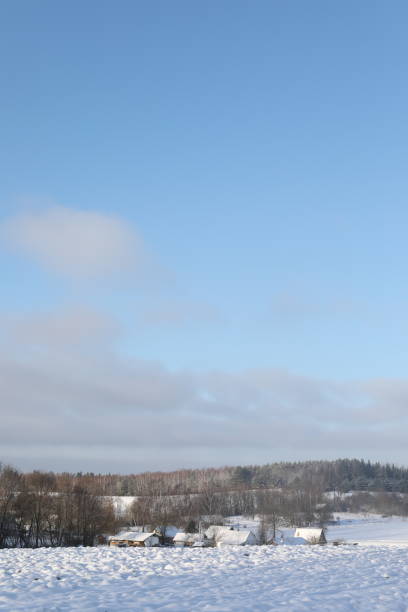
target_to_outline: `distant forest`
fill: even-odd
[[[336,491],[342,493],[353,491],[376,491],[408,493],[408,469],[390,464],[374,463],[360,459],[340,459],[332,461],[280,462],[262,465],[254,465],[201,469],[187,469],[169,472],[148,472],[139,474],[121,475],[114,474],[100,475],[90,473],[76,475],[94,479],[102,495],[124,495],[128,496],[147,495],[160,490],[161,494],[173,495],[200,493],[210,488],[220,491],[240,489],[268,489],[275,488],[292,489],[308,483],[313,483],[324,491]]]
[[[270,537],[274,538],[279,526],[325,525],[335,519],[335,513],[344,511],[363,512],[375,512],[408,516],[408,469],[361,460],[340,459],[333,461],[317,461],[185,470],[124,475],[114,474],[34,472],[23,473],[10,466],[0,466],[0,547],[20,547],[93,545],[98,542],[98,536],[114,533],[125,526],[148,530],[174,525],[182,530],[194,532],[205,523],[221,524],[229,516],[258,516],[260,522],[259,541],[264,542]],[[119,512],[116,496],[134,497]]]

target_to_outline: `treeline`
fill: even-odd
[[[101,494],[98,478],[91,475],[55,474],[51,472],[35,472],[24,474],[9,466],[2,466],[0,470],[0,548],[12,547],[67,546],[91,546],[98,542],[97,536],[114,533],[122,527],[135,525],[143,529],[165,528],[170,525],[193,532],[198,530],[200,523],[223,522],[225,517],[233,515],[253,516],[261,513],[263,529],[267,525],[272,525],[274,531],[278,523],[290,525],[305,525],[317,522],[322,525],[329,518],[328,511],[321,488],[307,483],[292,491],[242,490],[220,491],[213,487],[211,480],[201,484],[201,493],[174,495],[164,494],[160,487],[152,488],[147,495],[137,496],[124,513],[115,513],[112,498]]]
[[[258,517],[261,531],[274,533],[278,527],[298,527],[315,525],[324,526],[335,519],[335,512],[369,512],[391,515],[408,516],[408,493],[390,490],[389,483],[394,477],[396,490],[399,483],[404,481],[404,470],[387,466],[380,466],[357,460],[341,460],[332,462],[318,462],[273,464],[281,469],[277,480],[255,482],[251,474],[269,467],[265,466],[250,468],[234,467],[229,479],[224,476],[231,468],[223,468],[219,470],[192,471],[193,476],[199,476],[192,491],[177,495],[172,488],[167,489],[162,480],[163,474],[142,475],[143,479],[152,476],[151,493],[137,496],[125,516],[128,523],[144,527],[155,525],[176,525],[187,531],[195,531],[200,523],[213,522],[221,523],[228,516]],[[384,479],[380,488],[375,486],[375,479],[382,470]],[[368,490],[369,474],[372,480],[372,490]],[[178,473],[170,473],[170,483],[174,484],[171,479]],[[349,486],[348,482],[354,482],[355,489]],[[217,482],[216,474],[222,474]],[[344,488],[337,485],[344,482]],[[363,482],[362,472],[366,474]]]
[[[261,466],[244,466],[128,475],[81,473],[73,474],[36,471],[24,474],[9,466],[0,466],[0,547],[20,547],[94,545],[99,535],[116,533],[119,528],[134,526],[144,529],[174,525],[182,530],[196,531],[202,523],[221,523],[228,516],[259,517],[263,533],[274,533],[278,526],[291,526],[324,525],[332,519],[333,513],[345,511],[408,515],[408,471],[404,468],[356,460],[339,460],[290,463],[277,463]],[[126,507],[126,511],[118,512],[116,496],[128,495],[135,498]],[[353,495],[343,495],[351,490]]]
[[[241,490],[220,492],[209,489],[199,494],[183,495],[156,495],[136,497],[122,517],[126,524],[147,530],[157,527],[177,526],[180,530],[192,533],[197,532],[200,526],[207,526],[211,524],[223,524],[227,517],[240,516],[254,519],[256,515],[263,527],[269,526],[274,533],[278,526],[302,526],[317,525],[324,526],[331,519],[332,506],[318,486],[311,487],[307,485],[293,490]]]
[[[204,471],[199,485],[201,491],[182,494],[169,494],[161,488],[160,480],[143,495],[136,496],[124,512],[115,511],[116,500],[101,490],[101,477],[90,474],[57,474],[37,471],[25,474],[9,466],[2,466],[0,470],[0,548],[12,547],[67,546],[91,546],[99,542],[97,537],[115,533],[121,528],[135,526],[144,530],[162,529],[171,525],[189,532],[197,531],[200,525],[212,523],[222,524],[226,517],[234,515],[251,516],[260,515],[264,535],[269,531],[275,532],[277,525],[298,526],[314,524],[325,524],[330,517],[330,509],[319,483],[307,481],[290,490],[276,489],[272,490],[262,489],[253,490],[242,488],[220,490]]]
[[[65,474],[55,474],[51,472],[36,472],[24,474],[9,466],[0,466],[0,548],[14,547],[64,546],[93,545],[97,534],[117,529],[117,519],[110,499],[101,497],[97,492],[93,477]]]
[[[324,491],[337,491],[341,492],[360,491],[408,492],[408,469],[389,464],[383,464],[355,459],[339,459],[334,461],[283,462],[261,465],[181,470],[169,472],[150,472],[138,474],[121,475],[117,474],[97,475],[87,473],[86,477],[91,478],[101,495],[118,495],[143,496],[158,492],[168,495],[198,494],[209,488],[216,491],[223,491],[279,488],[296,489],[300,483],[309,482],[313,483],[317,482]]]

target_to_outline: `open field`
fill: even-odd
[[[408,546],[408,519],[399,517],[383,517],[373,514],[362,515],[347,513],[335,513],[335,517],[341,518],[338,525],[330,526],[327,531],[327,540],[342,539],[348,542],[357,542],[366,545],[389,545],[398,544]]]
[[[335,541],[340,540],[350,544],[355,543],[367,545],[403,545],[408,547],[408,518],[392,516],[388,517],[382,517],[381,515],[371,514],[335,513],[335,524],[331,524],[327,527],[326,536],[329,543]],[[228,523],[235,528],[247,528],[252,530],[256,533],[259,526],[259,518],[253,520],[240,516],[228,518]],[[277,533],[277,541],[281,533],[286,537],[293,536],[294,528],[278,528]]]
[[[360,543],[356,546],[264,546],[192,549],[156,548],[111,549],[107,547],[51,549],[0,549],[0,609],[10,612],[14,610],[51,611],[56,610],[102,610],[111,612],[129,609],[146,611],[158,610],[222,612],[243,610],[336,611],[374,610],[387,612],[408,610],[408,522],[398,518],[385,518],[342,514],[339,524],[328,529],[328,541],[341,538]]]
[[[129,609],[140,610],[209,611],[255,610],[262,611],[283,609],[297,611],[305,610],[338,611],[362,610],[405,611],[408,606],[408,550],[402,546],[281,547],[248,547],[225,549],[134,549],[83,548],[22,550],[2,550],[0,554],[0,609],[9,611],[18,610],[96,610],[115,611]]]

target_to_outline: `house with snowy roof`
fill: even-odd
[[[155,533],[151,532],[141,532],[125,531],[109,537],[109,546],[124,547],[130,546],[135,547],[150,547],[159,545],[159,537]]]
[[[205,537],[201,534],[197,533],[192,533],[178,532],[173,539],[174,546],[179,547],[197,547],[206,545],[206,541]]]
[[[257,539],[255,534],[249,530],[237,530],[232,527],[212,525],[206,530],[205,534],[208,539],[213,542],[213,544],[220,547],[225,546],[234,546],[253,545],[257,544]]]
[[[206,529],[205,534],[206,537],[211,540],[216,540],[222,533],[235,530],[232,526],[215,525],[211,525]]]
[[[216,547],[231,546],[257,545],[257,540],[256,536],[251,530],[228,530],[220,534],[216,540]]]
[[[327,542],[325,535],[324,528],[297,528],[295,531],[294,537],[304,539],[305,543],[314,544],[326,544]]]

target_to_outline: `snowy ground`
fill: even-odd
[[[367,545],[387,545],[400,544],[408,547],[408,519],[394,516],[388,517],[372,514],[335,513],[336,524],[328,526],[326,536],[329,543],[338,540],[342,540],[348,543],[355,543]],[[257,533],[259,521],[256,517],[254,520],[240,516],[229,518],[228,523],[236,529],[250,529]],[[279,536],[282,532],[285,537],[294,535],[294,528],[282,528],[278,530],[277,540],[279,543]]]
[[[408,519],[399,517],[383,517],[374,514],[362,515],[346,513],[335,514],[335,519],[337,516],[340,520],[337,525],[329,526],[327,533],[328,540],[343,539],[350,542],[358,542],[367,545],[375,545],[382,544],[386,545],[397,544],[408,546]]]
[[[139,610],[208,611],[254,610],[261,611],[284,609],[290,611],[315,610],[322,611],[381,610],[385,612],[408,610],[408,580],[407,549],[399,546],[387,547],[356,547],[282,546],[278,547],[236,547],[229,549],[111,549],[105,548],[14,550],[2,550],[0,556],[0,608],[11,612],[15,610],[95,610],[116,611],[128,609]]]
[[[0,550],[0,609],[9,612],[16,610],[44,611],[67,610],[93,611],[154,610],[215,612],[284,610],[289,611],[381,611],[385,612],[408,611],[408,522],[401,519],[383,519],[377,516],[362,516],[339,515],[341,521],[329,530],[329,540],[341,538],[361,542],[356,546],[261,546],[214,549],[184,549],[162,548],[135,549],[85,548],[18,550]],[[240,517],[240,524],[251,528],[252,524]],[[384,543],[374,543],[377,535]]]
[[[114,508],[115,512],[118,516],[122,516],[129,510],[131,505],[138,498],[133,496],[109,496]]]

